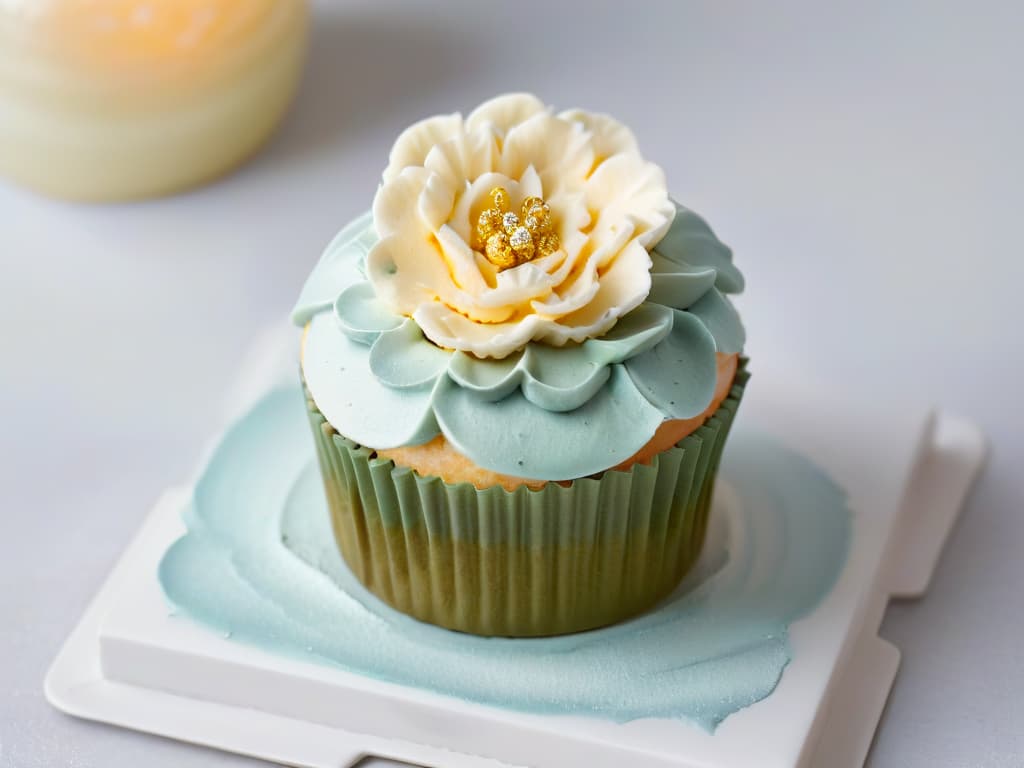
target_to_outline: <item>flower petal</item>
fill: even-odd
[[[599,290],[594,297],[585,307],[559,319],[560,324],[573,327],[572,338],[580,340],[587,337],[599,335],[610,328],[618,318],[638,307],[645,299],[650,291],[651,277],[649,270],[651,263],[648,253],[637,240],[633,240],[623,250],[602,277]]]
[[[420,444],[429,440],[439,432],[431,406],[434,381],[418,388],[394,389],[383,387],[370,369],[369,360],[371,349],[346,337],[329,313],[320,313],[313,318],[306,338],[302,364],[303,374],[318,408],[330,424],[341,433],[355,442],[378,449]]]
[[[688,313],[673,309],[673,324],[671,332],[659,343],[647,352],[629,359],[623,364],[637,388],[651,403],[670,418],[683,419],[695,417],[706,409],[713,398],[717,379],[715,340],[699,319]]]
[[[688,312],[696,316],[707,328],[714,337],[718,352],[725,354],[736,354],[742,352],[745,341],[745,330],[737,312],[728,298],[716,288],[712,288],[697,302],[688,308]]]
[[[536,301],[531,304],[535,312],[551,316],[562,316],[583,308],[595,297],[600,288],[601,280],[598,276],[598,270],[606,265],[622,252],[633,234],[632,223],[626,222],[621,230],[609,234],[606,239],[596,238],[589,239],[586,246],[594,249],[588,256],[585,264],[572,281],[560,284],[553,295],[544,301]],[[554,276],[556,283],[572,267],[573,261],[562,266]]]
[[[456,352],[452,355],[448,369],[448,376],[461,387],[478,394],[483,402],[491,402],[502,399],[519,387],[524,371],[519,365],[524,354],[522,350],[502,359],[482,358],[462,352]]]
[[[489,124],[503,135],[512,127],[539,113],[547,111],[547,107],[534,95],[526,93],[510,93],[493,98],[479,105],[466,119],[466,131],[475,132]]]
[[[532,262],[528,262],[500,272],[496,276],[496,287],[483,292],[478,298],[478,304],[483,307],[517,306],[528,302],[536,297],[548,295],[555,280],[541,267]]]
[[[635,453],[650,439],[663,419],[662,413],[642,396],[622,366],[612,366],[609,379],[586,404],[568,413],[548,411],[531,404],[521,392],[514,392],[502,400],[482,406],[479,396],[447,379],[442,380],[435,401],[435,413],[439,424],[449,442],[459,451],[486,469],[515,476],[546,480],[565,480],[597,473],[623,461]],[[600,446],[601,450],[587,451],[583,457],[576,448],[581,445]],[[537,435],[551,436],[549,440],[536,440]]]
[[[589,209],[599,211],[594,230],[615,226],[625,219],[632,219],[636,224],[639,242],[645,246],[658,242],[666,233],[675,214],[675,208],[668,198],[664,172],[659,166],[645,161],[637,154],[618,154],[603,162],[587,180],[585,188]]]
[[[581,124],[562,121],[547,113],[539,113],[510,129],[503,145],[498,167],[504,174],[518,179],[531,164],[536,170],[543,184],[543,193],[549,196],[566,187],[578,189],[593,164],[594,154],[588,136]]]
[[[417,209],[424,226],[430,231],[436,232],[451,216],[455,198],[455,189],[440,176],[432,173],[428,178],[420,193],[417,203]]]
[[[366,275],[378,298],[396,312],[408,315],[424,302],[432,301],[437,297],[439,285],[451,284],[450,276],[442,260],[430,242],[412,237],[412,233],[390,235],[382,239],[372,248],[366,259]]]
[[[490,288],[480,270],[480,265],[475,253],[466,242],[451,226],[445,224],[437,230],[436,235],[443,254],[451,271],[455,283],[471,294],[478,295]]]
[[[491,129],[486,127],[465,135],[460,134],[437,144],[430,150],[425,159],[423,166],[444,178],[452,187],[460,188],[468,181],[475,179],[482,174],[493,170],[498,152],[498,138]]]
[[[406,319],[398,327],[380,334],[370,350],[369,363],[370,369],[380,382],[389,387],[400,389],[420,387],[431,383],[448,368],[451,353],[437,347],[426,340],[418,326],[411,319]]]
[[[520,387],[525,398],[539,407],[554,411],[571,410],[581,406],[594,396],[610,375],[610,366],[646,351],[661,341],[671,331],[673,316],[671,309],[655,304],[644,304],[623,318],[606,336],[587,340],[582,344],[555,348],[539,343],[531,343],[523,350],[500,360],[478,357],[460,352],[452,355],[447,374],[456,384],[477,394],[486,402],[501,400]]]
[[[595,164],[599,164],[609,157],[622,152],[638,152],[638,145],[635,137],[630,129],[607,114],[587,112],[579,109],[570,109],[562,112],[557,116],[561,119],[581,123],[592,135],[592,141],[595,152]]]
[[[650,349],[667,336],[673,325],[673,311],[662,305],[645,302],[622,318],[606,333],[602,337],[588,339],[583,345],[590,359],[601,364],[611,364],[625,361]]]
[[[697,301],[714,286],[717,274],[716,270],[707,267],[701,268],[667,259],[656,252],[652,252],[652,286],[647,301],[653,302],[678,309],[686,309]]]
[[[589,264],[584,268],[585,274],[572,285],[564,297],[557,293],[553,293],[544,300],[536,300],[531,302],[531,307],[535,312],[550,317],[555,318],[568,314],[586,306],[600,290],[600,285],[593,273],[596,268]]]
[[[536,268],[542,270],[552,276],[556,283],[555,276],[560,269],[567,257],[566,251],[560,248],[546,256],[536,257],[530,263]]]
[[[373,218],[378,236],[383,239],[396,234],[407,234],[411,231],[418,232],[424,230],[424,224],[419,218],[419,201],[432,174],[424,168],[410,167],[402,170],[395,178],[379,187],[375,195],[373,205]]]
[[[674,202],[676,213],[672,224],[665,236],[657,243],[656,250],[662,255],[669,259],[697,266],[714,268],[718,274],[715,286],[724,293],[739,293],[744,289],[744,279],[742,273],[733,265],[731,249],[719,240],[705,220],[693,211]]]
[[[531,344],[526,349],[524,358],[525,374],[521,386],[522,393],[528,401],[547,411],[562,412],[573,410],[582,406],[594,396],[610,377],[612,367],[594,362],[580,344],[556,348],[541,344]]]
[[[393,146],[389,156],[389,163],[383,174],[384,183],[394,180],[407,166],[422,166],[430,150],[437,144],[462,132],[463,126],[462,116],[457,113],[447,115],[439,115],[425,119],[414,124],[401,133]]]
[[[519,197],[524,198],[532,196],[543,196],[544,192],[542,182],[533,164],[531,162],[519,176]]]
[[[481,357],[504,358],[525,346],[539,330],[545,321],[540,316],[532,315],[515,322],[477,323],[441,302],[428,302],[417,307],[412,316],[428,338],[439,346],[465,351]]]
[[[460,386],[477,394],[486,402],[496,402],[521,388],[524,397],[539,407],[552,411],[567,411],[580,407],[595,395],[610,375],[610,368],[581,346],[569,346],[558,349],[534,343],[528,345],[523,351],[502,360],[484,359],[459,353],[453,356],[448,375]]]
[[[503,322],[513,313],[515,308],[506,306],[490,307],[480,304],[472,294],[462,289],[453,279],[453,275],[439,249],[439,241],[428,233],[412,231],[384,238],[373,247],[366,261],[367,278],[372,285],[378,298],[398,313],[411,316],[424,307],[445,305],[458,311],[465,321],[482,330],[490,324]],[[461,348],[459,344],[442,342],[433,336],[429,337],[447,348]]]
[[[402,324],[403,318],[390,310],[385,304],[378,300],[371,285],[365,282],[360,282],[350,286],[340,293],[334,303],[335,316],[343,333],[352,340],[367,345],[372,345],[382,333],[396,328]]]
[[[591,217],[586,197],[582,192],[562,190],[547,194],[546,200],[551,208],[560,239],[565,243],[573,237],[578,235],[590,225]]]

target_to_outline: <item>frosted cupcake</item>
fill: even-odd
[[[369,213],[352,222],[334,239],[305,285],[293,317],[303,327],[302,369],[315,440],[338,545],[351,570],[369,590],[401,612],[451,629],[487,635],[525,636],[567,633],[614,623],[648,609],[675,588],[700,554],[720,455],[746,382],[743,327],[727,295],[744,287],[729,250],[698,215],[670,200],[663,171],[642,157],[632,132],[608,116],[576,110],[556,114],[531,95],[514,94],[488,101],[465,118],[457,114],[426,119],[400,134]]]

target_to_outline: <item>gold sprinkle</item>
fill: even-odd
[[[477,240],[475,245],[477,249],[483,251],[486,258],[500,270],[514,267],[538,257],[546,256],[558,250],[560,246],[559,238],[554,229],[550,208],[541,197],[529,196],[523,201],[518,214],[511,210],[510,197],[503,187],[495,187],[489,193],[493,206],[480,212],[476,228]]]
[[[511,235],[519,226],[519,217],[512,211],[504,213],[502,217],[502,224],[507,234]]]
[[[522,210],[526,212],[532,212],[533,209],[544,205],[544,202],[542,198],[535,196],[530,196],[525,199],[522,204]]]
[[[546,256],[558,250],[560,246],[558,235],[552,232],[542,234],[536,238],[536,249],[539,256]]]
[[[477,226],[477,230],[480,240],[484,242],[492,235],[501,230],[501,217],[499,212],[494,209],[486,209],[479,215]]]
[[[486,242],[485,251],[485,255],[487,259],[501,270],[509,268],[517,265],[517,255],[510,244],[508,235],[502,231],[491,235]]]
[[[495,208],[503,212],[509,210],[510,205],[508,201],[508,192],[502,187],[494,187],[489,194],[492,200],[494,208]]]

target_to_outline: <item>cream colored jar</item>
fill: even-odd
[[[308,8],[306,0],[0,0],[0,174],[44,194],[79,200],[102,201],[134,199],[171,193],[227,172],[255,151],[272,133],[290,101],[300,73],[306,45]]]

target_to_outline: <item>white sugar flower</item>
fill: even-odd
[[[459,114],[433,117],[413,125],[397,139],[374,202],[374,223],[380,238],[367,257],[365,272],[378,298],[396,312],[412,318],[434,344],[485,358],[503,358],[535,340],[558,346],[600,336],[646,299],[651,289],[650,250],[665,235],[675,213],[661,168],[642,159],[631,131],[610,117],[574,110],[556,115],[532,95],[505,95],[480,105],[466,120]]]

